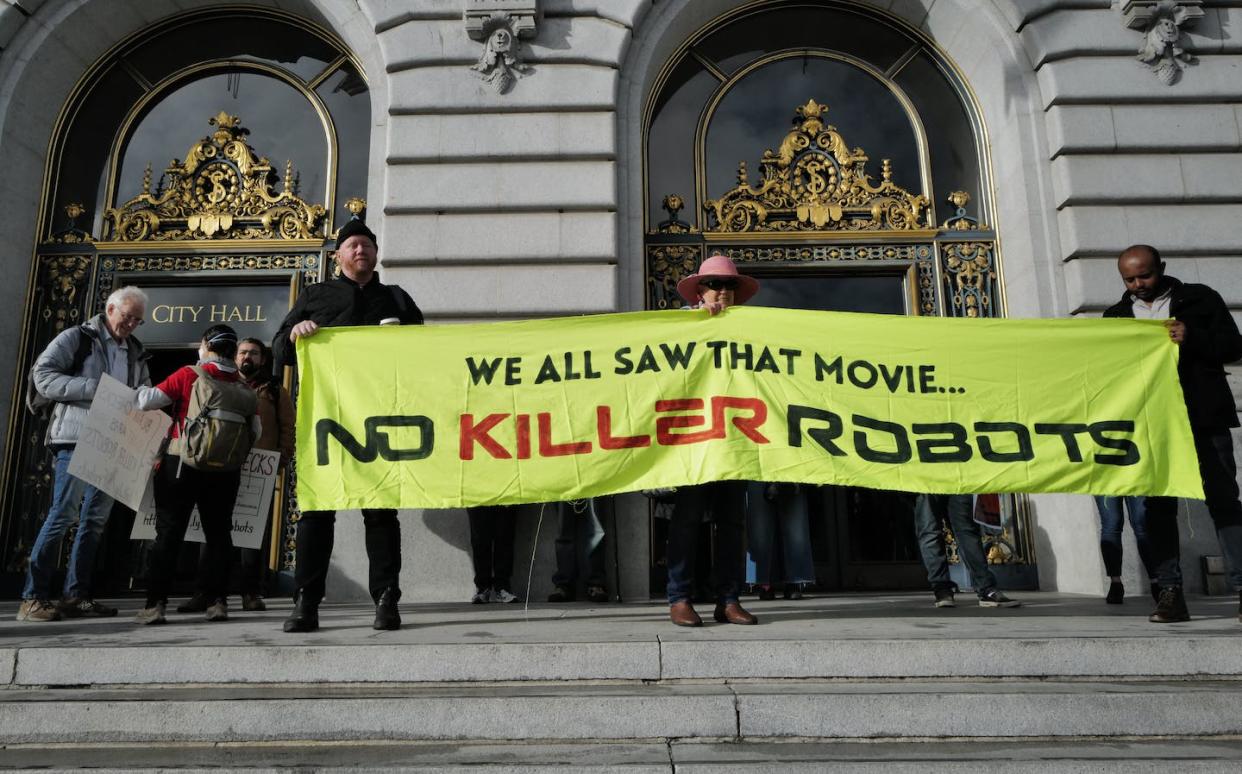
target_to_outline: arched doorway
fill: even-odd
[[[192,344],[211,322],[229,322],[243,335],[268,340],[300,289],[326,276],[337,225],[363,209],[370,135],[370,95],[360,65],[331,31],[282,11],[231,6],[175,15],[117,44],[84,74],[63,108],[51,139],[18,364],[22,373],[53,336],[101,311],[108,293],[122,285],[139,285],[151,296],[147,319],[137,336],[152,353],[151,370],[155,380],[194,358]],[[10,418],[0,522],[0,555],[4,590],[13,592],[46,509],[51,479],[41,419],[15,408]],[[109,526],[110,550],[101,551],[98,592],[118,591],[140,581],[141,560],[128,549],[132,513],[119,508]],[[291,562],[290,518],[296,513],[292,481],[284,481],[271,558],[278,568]]]
[[[846,2],[755,2],[717,18],[688,37],[666,62],[648,92],[643,113],[644,288],[647,309],[679,304],[674,286],[712,250],[730,255],[746,273],[761,277],[764,289],[751,303],[819,310],[974,317],[1003,316],[1005,303],[994,217],[992,184],[984,125],[968,88],[944,53],[922,33],[883,12]],[[912,526],[912,495],[831,486],[808,490],[817,579],[827,588],[921,588],[925,583]],[[1033,548],[1025,497],[1001,497],[999,503],[1000,523],[989,539],[989,556],[1012,587],[1034,586]],[[652,520],[653,588],[662,585],[661,522]]]

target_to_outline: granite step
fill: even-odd
[[[871,679],[862,681],[814,681],[596,684],[592,683],[427,686],[419,684],[214,686],[12,689],[0,692],[0,744],[49,744],[65,741],[68,728],[75,743],[350,741],[376,740],[475,741],[626,741],[690,739],[714,740],[964,738],[977,739],[1115,737],[1216,737],[1242,734],[1242,680],[1103,681],[993,680],[916,681]]]
[[[1050,771],[1161,774],[1172,769],[1193,774],[1237,771],[1242,755],[1242,740],[1040,740],[981,745],[952,741],[837,743],[807,742],[708,742],[686,741],[634,743],[420,743],[402,742],[269,744],[260,746],[233,743],[114,745],[11,746],[0,750],[0,767],[14,771],[90,768],[102,773],[163,770],[174,766],[180,772],[257,771],[285,772],[292,769],[343,770],[362,772],[504,772],[514,774],[573,771],[588,774],[659,774],[711,772],[745,772],[749,774],[796,774],[822,771],[911,774],[950,772],[993,774],[998,771],[1040,774]]]

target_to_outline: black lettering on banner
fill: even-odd
[[[815,377],[816,381],[823,381],[827,378],[833,378],[838,384],[842,384],[842,358],[839,356],[829,363],[824,360],[817,352],[814,356],[815,368]]]
[[[1029,461],[1034,459],[1034,454],[1030,432],[1024,425],[1013,422],[975,422],[974,431],[980,434],[977,439],[980,455],[985,461],[1004,463]],[[993,439],[983,433],[1013,433],[1018,447],[1012,451],[997,451],[993,443]]]
[[[943,462],[966,462],[972,458],[973,450],[968,442],[966,429],[962,425],[952,422],[943,423],[913,423],[911,429],[916,435],[937,434],[948,434],[948,438],[920,438],[915,441],[920,461],[932,463]]]
[[[631,347],[620,347],[614,354],[614,358],[617,363],[614,373],[618,375],[626,375],[632,372],[634,368],[634,364],[627,356],[631,351]]]
[[[827,410],[794,404],[790,404],[787,410],[788,432],[788,442],[791,447],[802,447],[802,426],[804,421],[825,422],[828,428],[810,427],[805,432],[826,451],[835,456],[845,456],[846,452],[839,448],[833,441],[842,435],[843,427],[840,416]]]
[[[1064,443],[1069,461],[1077,463],[1083,461],[1082,453],[1077,441],[1076,435],[1088,431],[1088,425],[1080,423],[1036,423],[1034,427],[1036,433],[1046,435],[1059,435]]]
[[[473,384],[478,385],[481,380],[490,385],[502,361],[501,358],[484,359],[480,361],[476,361],[474,357],[467,357],[466,360]]]
[[[1140,453],[1136,444],[1129,438],[1115,438],[1104,434],[1111,432],[1132,434],[1135,429],[1135,422],[1128,420],[1115,420],[1095,422],[1090,426],[1089,431],[1093,440],[1100,446],[1122,452],[1122,454],[1108,454],[1096,453],[1093,458],[1096,463],[1107,465],[1127,466],[1138,463],[1140,459]]]
[[[874,365],[864,360],[853,361],[848,367],[847,372],[850,381],[856,386],[863,389],[869,389],[876,384],[878,377],[878,373]],[[861,370],[865,374],[861,377],[858,375]]]
[[[675,370],[679,367],[688,370],[692,355],[698,342],[692,341],[687,343],[684,349],[679,345],[670,345],[666,343],[662,343],[659,345],[671,370]]]
[[[371,416],[364,421],[365,445],[360,443],[345,427],[330,419],[320,419],[316,424],[316,447],[317,465],[324,466],[329,463],[328,436],[335,438],[350,456],[364,463],[372,462],[378,457],[391,462],[422,460],[430,456],[434,447],[434,422],[428,417],[419,415],[413,416]],[[414,427],[420,430],[420,445],[409,449],[392,449],[389,435],[381,428]]]
[[[890,434],[897,448],[893,451],[882,451],[872,448],[868,443],[867,433],[859,430],[854,431],[854,444],[859,457],[870,462],[893,463],[905,463],[911,460],[911,445],[905,428],[898,424],[855,414],[850,418],[855,426]]]

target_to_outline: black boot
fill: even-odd
[[[382,592],[376,604],[376,614],[372,629],[379,630],[396,630],[400,628],[401,621],[398,609],[398,604],[401,594],[400,590],[394,587],[390,587]]]
[[[1169,586],[1161,589],[1156,609],[1149,617],[1150,621],[1156,623],[1168,623],[1190,621],[1190,616],[1185,601],[1182,589],[1176,586]]]
[[[294,608],[289,618],[283,623],[283,631],[292,633],[317,631],[319,627],[318,608],[318,602],[312,602],[300,593],[295,600]]]

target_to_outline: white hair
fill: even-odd
[[[105,308],[112,307],[120,308],[120,306],[126,302],[135,302],[141,304],[144,308],[148,305],[149,301],[148,295],[142,290],[135,286],[124,286],[113,291],[107,299]]]

